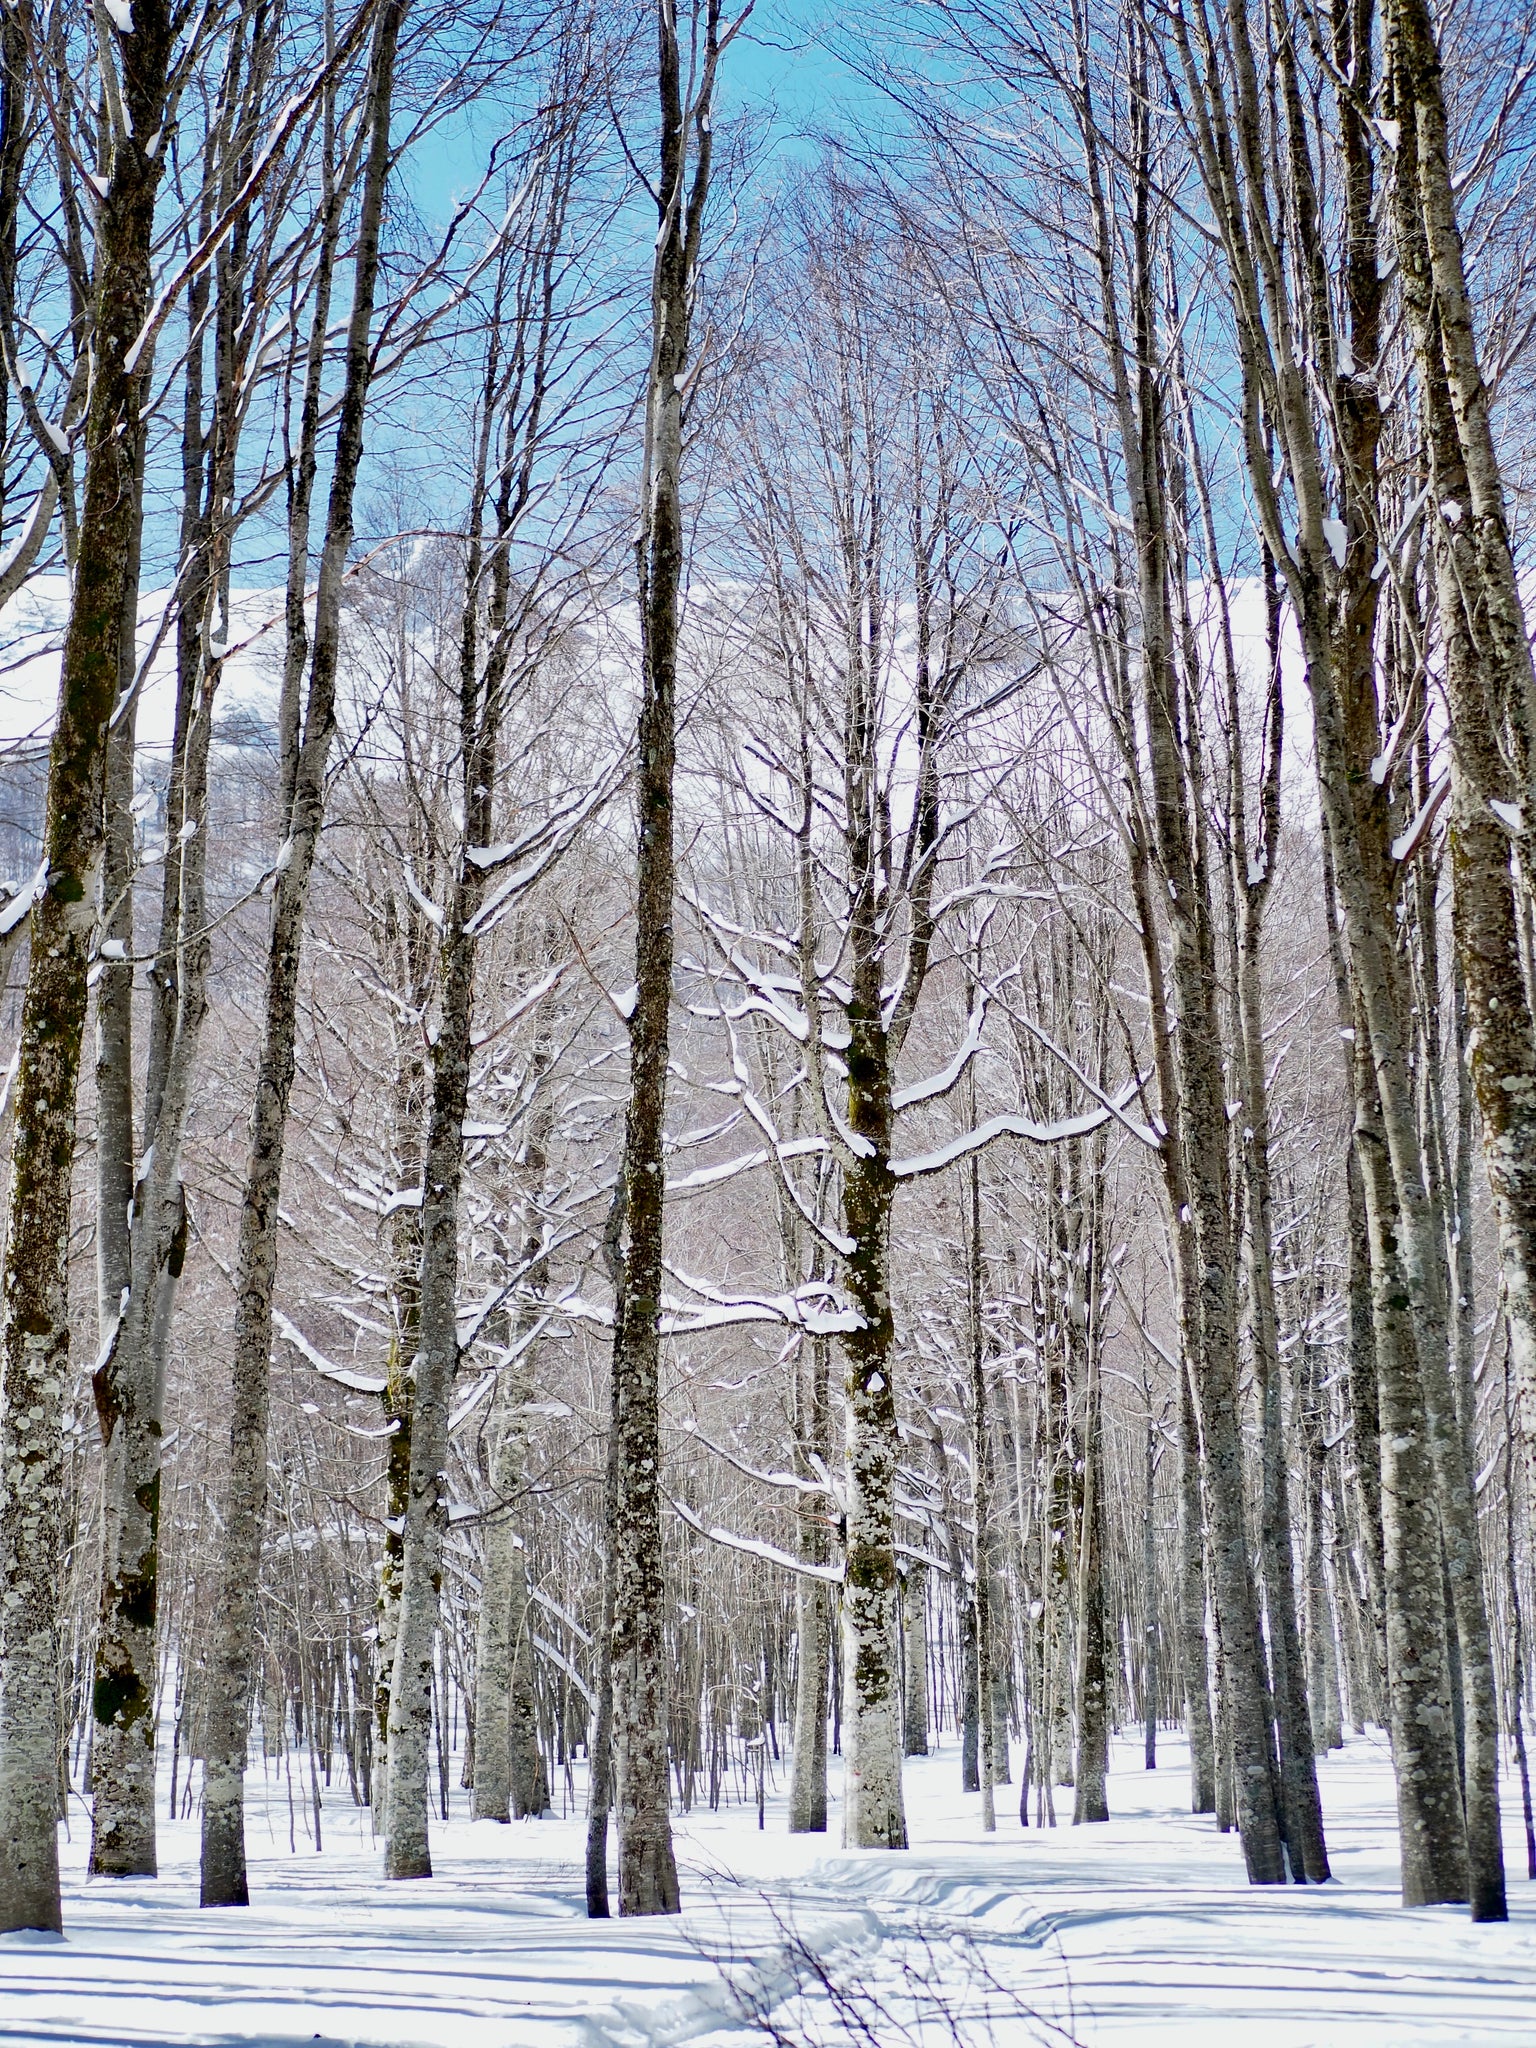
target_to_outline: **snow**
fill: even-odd
[[[9,936],[25,919],[40,896],[46,883],[48,871],[48,863],[45,857],[30,881],[0,906],[0,938]]]
[[[831,1838],[786,1835],[784,1767],[771,1764],[765,1831],[758,1832],[750,1785],[728,1779],[733,1805],[677,1818],[685,1910],[678,1919],[588,1923],[583,1911],[581,1775],[563,1818],[506,1827],[471,1822],[455,1777],[452,1822],[433,1826],[434,1879],[386,1885],[367,1821],[340,1787],[324,1794],[324,1854],[306,1848],[307,1771],[288,1784],[280,1761],[255,1762],[250,1790],[251,1909],[200,1913],[196,1903],[197,1819],[162,1824],[160,1879],[87,1882],[88,1816],[76,1797],[64,1850],[66,1939],[0,1938],[0,2042],[19,2044],[349,2044],[360,2048],[750,2048],[771,2038],[746,2017],[764,2007],[797,2048],[840,2048],[851,2039],[816,1971],[883,2048],[954,2048],[938,2005],[948,2004],[965,2048],[1049,2042],[1176,2048],[1424,2048],[1530,2042],[1536,1986],[1536,1889],[1524,1881],[1514,1798],[1506,1797],[1513,1920],[1476,1929],[1457,1908],[1406,1913],[1398,1904],[1392,1784],[1382,1741],[1360,1737],[1321,1766],[1334,1885],[1255,1892],[1245,1884],[1237,1840],[1183,1811],[1188,1784],[1182,1741],[1164,1735],[1156,1774],[1142,1772],[1139,1741],[1114,1745],[1108,1826],[1071,1829],[1069,1791],[1056,1830],[1018,1830],[1015,1788],[1000,1788],[998,1834],[982,1837],[978,1796],[959,1794],[957,1748],[906,1766],[911,1852],[840,1854]]]
[[[1139,1084],[1135,1078],[1123,1086],[1115,1098],[1104,1098],[1101,1105],[1079,1115],[1047,1123],[1016,1114],[1000,1114],[935,1150],[921,1156],[891,1160],[890,1172],[898,1181],[931,1174],[980,1149],[1000,1135],[1012,1135],[1044,1146],[1091,1133],[1113,1117],[1119,1117],[1133,1098]]]
[[[1422,845],[1439,809],[1450,789],[1450,771],[1447,767],[1435,781],[1419,811],[1404,832],[1394,839],[1390,849],[1393,860],[1400,863],[1412,858]]]
[[[68,610],[68,583],[62,575],[33,576],[0,611],[0,743],[41,742],[50,733],[57,713],[61,651]],[[231,651],[220,682],[219,717],[238,711],[249,713],[264,726],[274,726],[280,679],[285,598],[282,590],[238,589],[231,590]],[[165,756],[169,753],[174,723],[176,650],[174,630],[161,632],[172,591],[164,589],[144,593],[140,601],[136,640],[140,663],[149,662],[140,696],[137,723],[140,746]]]
[[[359,1372],[336,1364],[314,1347],[300,1330],[281,1312],[273,1310],[273,1321],[277,1334],[299,1352],[313,1368],[325,1378],[358,1393],[382,1394],[388,1382],[380,1375]]]

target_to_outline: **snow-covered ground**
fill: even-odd
[[[1156,1774],[1141,1770],[1139,1745],[1116,1745],[1108,1826],[1020,1832],[1013,1793],[1001,1791],[998,1835],[982,1837],[979,1798],[960,1794],[954,1748],[908,1767],[911,1852],[843,1855],[823,1839],[786,1836],[782,1783],[760,1834],[752,1806],[697,1812],[677,1824],[686,1906],[678,1921],[588,1923],[583,1913],[580,1816],[504,1828],[458,1819],[434,1829],[434,1879],[385,1885],[367,1825],[340,1790],[325,1802],[323,1855],[306,1848],[301,1784],[293,1783],[298,1852],[290,1853],[287,1781],[272,1780],[251,1831],[253,1906],[246,1912],[200,1913],[196,1903],[197,1822],[163,1823],[159,1881],[85,1882],[88,1825],[79,1806],[66,1851],[66,1939],[0,1938],[0,2042],[133,2048],[141,2044],[385,2044],[399,2048],[644,2048],[687,2041],[697,2048],[854,2048],[1023,2048],[1027,2042],[1132,2044],[1145,2048],[1352,2048],[1536,2042],[1536,1887],[1525,1882],[1523,1843],[1510,1825],[1511,1925],[1476,1929],[1455,1909],[1407,1914],[1398,1906],[1390,1773],[1380,1744],[1359,1740],[1324,1766],[1324,1798],[1336,1883],[1322,1891],[1251,1892],[1235,1840],[1187,1814],[1183,1746],[1166,1738]]]

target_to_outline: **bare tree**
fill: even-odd
[[[164,162],[159,147],[170,98],[199,54],[195,38],[177,42],[185,25],[166,3],[143,0],[132,29],[104,31],[101,64],[112,120],[97,227],[91,319],[93,370],[86,426],[83,505],[48,782],[45,862],[33,890],[30,961],[22,1026],[4,1275],[5,1325],[0,1458],[8,1478],[0,1513],[0,1579],[6,1594],[0,1644],[0,1928],[59,1929],[58,1820],[60,1730],[57,1661],[57,1566],[63,1539],[63,1426],[69,1362],[68,1247],[75,1110],[98,876],[103,854],[102,809],[108,727],[118,703],[123,620],[134,585],[141,410],[149,373],[143,341],[152,308],[155,207]]]
[[[372,327],[384,201],[391,167],[390,118],[397,47],[410,0],[382,0],[373,29],[363,126],[367,138],[342,398],[316,599],[302,734],[295,700],[283,739],[285,770],[281,798],[285,834],[275,872],[262,1043],[241,1225],[229,1438],[229,1463],[217,1599],[206,1655],[207,1722],[200,1901],[205,1906],[248,1904],[244,1833],[244,1786],[263,1520],[266,1506],[269,1380],[279,1196],[294,1059],[297,983],[308,889],[325,809],[327,771],[334,732],[342,584],[353,534],[354,498],[366,431],[368,392],[373,370]]]
[[[700,0],[688,17],[692,40],[685,54],[675,9],[664,0],[657,10],[660,137],[657,237],[652,286],[652,353],[647,379],[641,518],[636,543],[641,664],[637,749],[636,977],[629,1017],[631,1080],[621,1172],[624,1248],[615,1305],[612,1428],[617,1446],[611,1507],[613,1741],[621,1914],[671,1913],[680,1908],[668,1810],[659,1492],[659,1330],[663,1234],[663,1140],[673,963],[674,821],[677,674],[684,547],[682,479],[685,388],[689,375],[699,259],[714,162],[713,126],[718,65],[747,15],[728,23],[721,0]]]

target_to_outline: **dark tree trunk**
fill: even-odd
[[[831,1588],[817,1578],[801,1577],[796,1580],[796,1619],[798,1662],[789,1819],[790,1832],[825,1832],[827,1828],[827,1720],[831,1618]],[[809,1480],[814,1469],[809,1460],[813,1453],[824,1472],[830,1453],[829,1339],[813,1336],[801,1430],[797,1434],[797,1470]],[[799,1514],[800,1556],[808,1563],[823,1565],[830,1559],[829,1500],[819,1495],[801,1494]]]
[[[1079,1624],[1076,1691],[1078,1735],[1073,1819],[1076,1824],[1108,1821],[1107,1787],[1109,1728],[1104,1589],[1103,1442],[1102,1398],[1095,1345],[1090,1353],[1083,1426],[1084,1467],[1082,1520],[1079,1553]]]
[[[636,984],[630,1020],[630,1086],[621,1171],[627,1236],[615,1307],[612,1426],[618,1441],[610,1536],[613,1607],[612,1663],[615,1801],[618,1809],[620,1910],[625,1914],[675,1913],[680,1900],[670,1831],[660,1505],[659,1384],[664,1192],[663,1142],[673,964],[674,831],[673,792],[680,595],[683,565],[683,386],[689,361],[694,279],[711,176],[713,95],[720,50],[720,0],[703,0],[697,72],[687,101],[675,9],[663,3],[657,13],[661,158],[657,195],[659,226],[653,266],[651,356],[646,399],[644,501],[636,551],[641,647],[641,699],[637,739]]]
[[[59,1815],[58,1568],[64,1549],[64,1435],[69,1383],[68,1248],[76,1099],[102,842],[102,806],[108,723],[118,696],[124,611],[132,584],[139,500],[140,405],[148,364],[128,361],[151,309],[154,218],[174,23],[164,0],[139,0],[132,33],[114,33],[127,132],[117,135],[97,220],[91,396],[87,418],[84,496],[55,730],[50,750],[45,831],[46,879],[31,916],[31,954],[22,1014],[4,1287],[3,1399],[0,1409],[0,1461],[8,1480],[0,1507],[0,1588],[4,1591],[0,1728],[0,1931],[61,1927],[56,1827]],[[123,1725],[152,1713],[152,1695],[137,1669],[122,1697],[95,1703]]]
[[[266,1481],[272,1305],[276,1271],[279,1201],[288,1107],[294,1073],[299,965],[309,884],[324,815],[327,770],[334,731],[342,582],[353,535],[353,501],[363,450],[367,396],[372,366],[370,341],[385,193],[390,167],[390,113],[397,42],[410,0],[385,0],[374,29],[367,116],[369,131],[334,467],[317,593],[306,714],[296,757],[270,928],[263,1029],[239,1234],[229,1431],[229,1476],[215,1576],[217,1590],[204,1680],[207,1707],[200,1899],[205,1907],[248,1904],[244,1830],[244,1780],[254,1671]]]

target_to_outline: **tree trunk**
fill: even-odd
[[[389,124],[396,44],[410,0],[385,0],[374,30],[368,105],[369,143],[363,186],[335,460],[317,593],[307,708],[294,772],[285,843],[278,860],[269,944],[262,1038],[239,1234],[227,1480],[205,1680],[206,1723],[200,1902],[206,1906],[248,1904],[244,1832],[244,1780],[254,1668],[266,1482],[272,1306],[276,1269],[279,1200],[288,1107],[294,1071],[299,963],[310,878],[324,815],[327,770],[334,731],[342,581],[352,540],[353,500],[362,453],[371,362],[370,337],[384,199],[390,164]]]
[[[1370,1231],[1377,1391],[1379,1406],[1388,1706],[1397,1782],[1404,1904],[1415,1905],[1465,1900],[1468,1887],[1465,1822],[1451,1711],[1444,1592],[1434,1474],[1426,1435],[1422,1386],[1410,1318],[1410,1293],[1399,1252],[1400,1217],[1372,1079],[1367,1069],[1357,1110],[1356,1143],[1363,1165]]]
[[[992,1599],[990,1476],[991,1455],[982,1310],[983,1265],[979,1154],[972,1152],[969,1173],[969,1249],[968,1268],[972,1479],[975,1538],[972,1559],[975,1588],[977,1686],[980,1727],[979,1775],[984,1831],[995,1832],[996,1728],[994,1696],[994,1625]]]
[[[1108,1821],[1107,1784],[1109,1741],[1103,1570],[1103,1442],[1102,1401],[1095,1342],[1089,1354],[1083,1430],[1084,1465],[1082,1525],[1079,1552],[1078,1638],[1076,1671],[1077,1735],[1073,1824]]]
[[[428,1774],[443,1546],[448,1520],[446,1489],[449,1405],[458,1363],[459,1202],[472,1061],[479,914],[484,901],[493,833],[500,730],[512,651],[508,620],[514,499],[508,444],[514,427],[502,418],[503,295],[498,281],[487,343],[459,638],[456,813],[463,822],[438,958],[439,1014],[431,1048],[432,1089],[422,1184],[417,1340],[412,1376],[410,1455],[394,1659],[389,1702],[387,1875],[394,1880],[430,1876]],[[524,1813],[540,1793],[536,1733],[532,1765],[528,1756],[531,1667],[526,1569],[505,1510],[522,1479],[526,1366],[500,1376],[493,1484],[500,1509],[488,1530],[481,1607],[488,1668],[477,1672],[477,1730],[493,1796],[499,1791],[505,1819],[506,1779],[516,1763]],[[546,1094],[534,1107],[527,1163],[536,1183],[543,1175],[552,1110]],[[523,1244],[529,1280],[537,1282],[542,1225],[535,1219]],[[531,1083],[541,1080],[549,1062],[547,1033],[537,1041]],[[496,456],[495,532],[487,547],[485,518]],[[515,1325],[522,1357],[532,1334],[525,1316]]]
[[[890,1077],[880,1006],[878,956],[870,944],[857,964],[850,1013],[853,1041],[849,1055],[849,1126],[872,1150],[845,1166],[844,1215],[855,1249],[845,1262],[845,1284],[860,1317],[860,1328],[842,1339],[847,1373],[847,1531],[843,1613],[845,1783],[843,1837],[845,1848],[906,1848],[907,1838],[901,1775],[896,1626],[899,1591],[895,1566],[895,1482],[898,1459],[897,1419],[892,1374],[894,1334],[890,1292]],[[869,888],[867,935],[873,940],[873,888]]]
[[[77,1085],[84,1030],[91,935],[102,852],[102,805],[107,728],[119,691],[123,619],[133,576],[140,402],[148,365],[128,363],[152,298],[151,256],[173,21],[164,0],[141,0],[131,34],[114,34],[127,128],[115,140],[97,223],[92,379],[86,430],[84,497],[48,777],[45,882],[31,913],[31,954],[22,1014],[5,1265],[0,1464],[8,1478],[0,1508],[0,1585],[4,1590],[0,1661],[0,1931],[60,1928],[57,1828],[60,1794],[58,1643],[59,1561],[64,1551],[64,1425],[69,1399],[68,1246]],[[120,1723],[152,1713],[152,1692],[111,1702]]]
[[[961,1697],[960,1702],[962,1792],[979,1792],[981,1788],[981,1702],[976,1607],[967,1584],[959,1593],[958,1604]]]
[[[135,1697],[152,1696],[154,1686],[162,1427],[167,1349],[174,1294],[186,1256],[188,1221],[180,1167],[207,999],[211,946],[206,926],[206,828],[185,836],[173,857],[179,872],[172,931],[162,933],[160,957],[174,957],[175,1016],[154,1101],[146,1099],[145,1152],[134,1172],[126,1281],[122,1288],[114,1347],[96,1378],[97,1408],[111,1428],[113,1494],[108,1499],[109,1529],[97,1646],[93,1746],[93,1871],[117,1875],[154,1873],[154,1733],[126,1710]],[[195,718],[179,733],[183,816],[206,827],[209,745],[217,669],[203,672]]]
[[[513,1703],[514,1676],[526,1643],[528,1599],[526,1568],[515,1521],[507,1505],[521,1486],[525,1438],[510,1403],[495,1436],[491,1470],[493,1509],[485,1528],[475,1666],[475,1762],[471,1817],[508,1823],[514,1803],[514,1721],[523,1711]],[[521,1818],[533,1789],[525,1777]]]
[[[1261,1551],[1272,1685],[1279,1749],[1281,1812],[1293,1876],[1299,1882],[1325,1883],[1329,1876],[1294,1585],[1294,1549],[1281,1404],[1280,1344],[1273,1261],[1273,1200],[1260,955],[1262,926],[1277,855],[1280,826],[1280,764],[1284,730],[1279,599],[1268,551],[1264,561],[1270,679],[1265,722],[1267,751],[1261,781],[1254,847],[1250,848],[1243,764],[1235,758],[1231,773],[1231,882],[1242,909],[1233,945],[1236,955],[1238,1058],[1245,1118],[1241,1155],[1247,1195],[1250,1317],[1254,1378],[1261,1428]],[[1232,647],[1225,639],[1229,718],[1235,752],[1241,749],[1241,706]]]
[[[1435,25],[1420,0],[1394,0],[1389,12],[1389,89],[1401,126],[1397,213],[1400,264],[1431,459],[1436,584],[1451,725],[1452,783],[1450,837],[1457,950],[1466,997],[1471,1074],[1483,1120],[1485,1162],[1496,1211],[1507,1323],[1529,1415],[1536,1406],[1536,1034],[1521,959],[1508,818],[1524,861],[1536,784],[1536,680],[1509,539],[1503,486],[1464,275]],[[1507,1918],[1498,1799],[1496,1700],[1471,1480],[1469,1433],[1453,1388],[1438,1375],[1428,1387],[1447,1559],[1459,1635],[1466,1708],[1466,1816],[1473,1919]]]
[[[1142,1541],[1142,1571],[1145,1614],[1143,1633],[1142,1703],[1144,1727],[1144,1769],[1154,1771],[1157,1763],[1160,1640],[1155,1505],[1157,1435],[1152,1413],[1149,1387],[1145,1454]]]
[[[719,48],[720,0],[705,0],[699,66],[691,105],[685,97],[675,10],[664,4],[658,10],[658,84],[661,124],[658,230],[653,267],[651,356],[646,395],[644,499],[636,552],[642,659],[637,768],[636,981],[630,1020],[630,1085],[621,1171],[627,1241],[615,1307],[612,1426],[618,1441],[610,1536],[613,1607],[612,1676],[621,1914],[672,1913],[680,1908],[669,1812],[660,1499],[659,1382],[664,1190],[663,1143],[673,959],[675,709],[683,548],[683,384],[688,366],[693,289],[712,163],[712,103]],[[689,121],[695,141],[691,179]]]
[[[602,1601],[597,1649],[596,1701],[588,1747],[589,1795],[585,1851],[585,1893],[588,1918],[610,1917],[607,1859],[607,1842],[612,1801],[613,1765],[613,1711],[612,1646],[614,1638],[614,1576],[612,1556],[619,1436],[610,1415],[604,1487],[604,1520],[610,1539],[602,1561]]]
[[[927,1756],[929,1748],[928,1701],[927,1567],[914,1561],[909,1565],[902,1589],[902,1606],[906,1671],[904,1726],[904,1753],[908,1756]]]
[[[182,559],[178,577],[177,683],[159,939],[150,978],[152,1000],[141,1140],[135,1145],[132,1076],[132,966],[107,967],[98,986],[98,1322],[106,1338],[94,1385],[104,1434],[104,1554],[93,1702],[91,1871],[108,1875],[155,1874],[154,1717],[133,1707],[154,1692],[158,1591],[158,1534],[166,1354],[175,1294],[185,1255],[189,1219],[179,1173],[207,998],[212,945],[205,927],[209,756],[220,661],[210,650],[213,609],[225,584],[236,519],[236,460],[242,418],[241,389],[251,337],[248,323],[249,209],[233,225],[218,274],[213,419],[203,421],[203,341],[188,356],[183,426]],[[134,709],[120,715],[109,747],[102,927],[132,951]],[[139,540],[122,621],[121,690],[135,683]],[[257,91],[225,140],[224,159],[247,160],[264,105]],[[199,278],[189,290],[189,312],[199,323],[207,312],[208,282]],[[209,164],[208,186],[228,170],[222,158]]]
[[[458,1362],[457,1311],[459,1193],[471,1062],[476,943],[471,927],[484,893],[484,868],[465,853],[461,857],[441,947],[441,1013],[432,1050],[432,1094],[421,1207],[422,1248],[417,1351],[414,1362],[410,1465],[388,1731],[387,1877],[406,1879],[432,1875],[428,1830],[430,1749],[433,1720],[433,1673],[448,1504],[445,1493],[449,1402]],[[481,682],[467,615],[480,598],[473,567],[466,614],[461,749],[466,850],[486,846],[490,840],[490,806],[495,777],[495,706],[480,707]]]
[[[1209,874],[1199,802],[1198,732],[1181,687],[1174,643],[1172,536],[1166,474],[1169,457],[1153,230],[1151,135],[1142,94],[1137,96],[1130,145],[1135,178],[1129,336],[1122,328],[1115,242],[1106,210],[1095,136],[1089,167],[1106,336],[1135,545],[1140,635],[1140,694],[1147,743],[1151,821],[1171,934],[1170,981],[1179,1020],[1172,1054],[1177,1072],[1177,1116],[1167,1142],[1178,1147],[1192,1238],[1184,1263],[1189,1321],[1199,1343],[1192,1359],[1209,1510],[1213,1596],[1221,1619],[1226,1710],[1233,1748],[1238,1819],[1251,1883],[1283,1883],[1286,1874],[1272,1761],[1270,1714],[1256,1591],[1248,1552],[1238,1400],[1236,1304],[1223,1067]]]
[[[827,1831],[827,1722],[830,1634],[830,1589],[818,1579],[802,1576],[796,1579],[797,1681],[788,1825],[792,1833]],[[806,1424],[797,1437],[797,1470],[808,1479],[812,1471],[808,1454],[814,1452],[824,1471],[830,1451],[829,1343],[825,1337],[812,1337]],[[807,1563],[827,1563],[831,1547],[826,1519],[830,1504],[814,1495],[801,1494],[799,1512],[800,1555]]]
[[[418,1347],[422,1224],[420,1205],[400,1203],[388,1221],[391,1323],[380,1402],[386,1441],[384,1482],[386,1511],[379,1571],[373,1695],[374,1755],[372,1802],[377,1827],[387,1814],[389,1704],[396,1647],[410,1473],[414,1387],[412,1368]],[[405,971],[407,1014],[397,1022],[393,1082],[393,1167],[397,1191],[406,1192],[422,1185],[427,1070],[418,1019],[428,1000],[436,933],[412,897],[402,905],[395,893],[385,895],[382,920],[391,966],[398,950]],[[430,871],[424,860],[417,870],[425,889]]]
[[[796,1581],[796,1623],[798,1647],[798,1665],[788,1826],[791,1833],[827,1832],[827,1735],[829,1604],[827,1589],[817,1580],[801,1577]]]
[[[531,1391],[530,1351],[534,1310],[512,1318],[509,1347],[514,1355],[499,1366],[491,1430],[490,1511],[485,1527],[475,1669],[476,1754],[471,1816],[503,1822],[545,1812],[549,1794],[535,1738],[529,1755],[532,1663],[526,1559],[514,1504],[523,1486],[528,1428],[525,1406]],[[529,1084],[538,1089],[523,1163],[527,1186],[536,1204],[546,1170],[554,1100],[544,1082],[552,1057],[548,1033],[540,1031],[531,1063]],[[521,1264],[527,1286],[543,1286],[542,1227],[535,1212],[524,1235]]]
[[[1253,233],[1255,210],[1269,207],[1265,87],[1261,89],[1245,0],[1228,0],[1227,17],[1237,101],[1235,129],[1216,85],[1215,52],[1206,40],[1207,73],[1198,68],[1181,17],[1173,25],[1197,114],[1202,175],[1217,211],[1244,338],[1244,430],[1248,470],[1266,542],[1288,581],[1311,696],[1321,806],[1357,1008],[1369,1050],[1369,1096],[1357,1091],[1357,1133],[1371,1227],[1382,1433],[1386,1617],[1406,1901],[1421,1904],[1465,1895],[1465,1850],[1453,1740],[1443,1716],[1443,1606],[1429,1477],[1454,1531],[1469,1510],[1451,1482],[1454,1451],[1441,1425],[1448,1383],[1443,1245],[1428,1207],[1409,1072],[1385,788],[1367,772],[1381,750],[1376,679],[1379,392],[1383,282],[1378,262],[1374,168],[1375,131],[1366,114],[1373,49],[1370,0],[1336,9],[1333,21],[1337,116],[1345,161],[1343,294],[1353,370],[1332,376],[1331,417],[1340,452],[1323,456],[1307,363],[1337,367],[1325,230],[1309,150],[1305,95],[1289,38],[1275,50],[1295,234],[1309,273],[1300,315],[1269,224]],[[1476,1589],[1459,1539],[1453,1569],[1460,1623],[1474,1649]],[[1267,426],[1283,437],[1296,505],[1282,517]],[[1333,471],[1338,474],[1344,526],[1342,557],[1323,530]]]
[[[133,694],[142,528],[143,432],[137,438],[134,487],[138,502],[125,585],[119,657],[119,695],[127,704],[107,737],[97,945],[112,942],[128,957],[122,964],[101,963],[96,989],[97,1209],[97,1321],[99,1360],[92,1382],[103,1453],[101,1581],[92,1704],[92,1875],[156,1876],[154,1713],[160,1416],[154,1402],[153,1362],[121,1341],[131,1282],[136,1157],[133,1078],[134,870],[137,854],[133,811],[137,702]]]
[[[1209,1642],[1207,1634],[1203,1528],[1197,1426],[1188,1368],[1178,1370],[1179,1430],[1179,1485],[1177,1523],[1178,1565],[1177,1601],[1180,1651],[1191,1769],[1191,1812],[1215,1813],[1217,1800],[1215,1738],[1211,1707]]]

